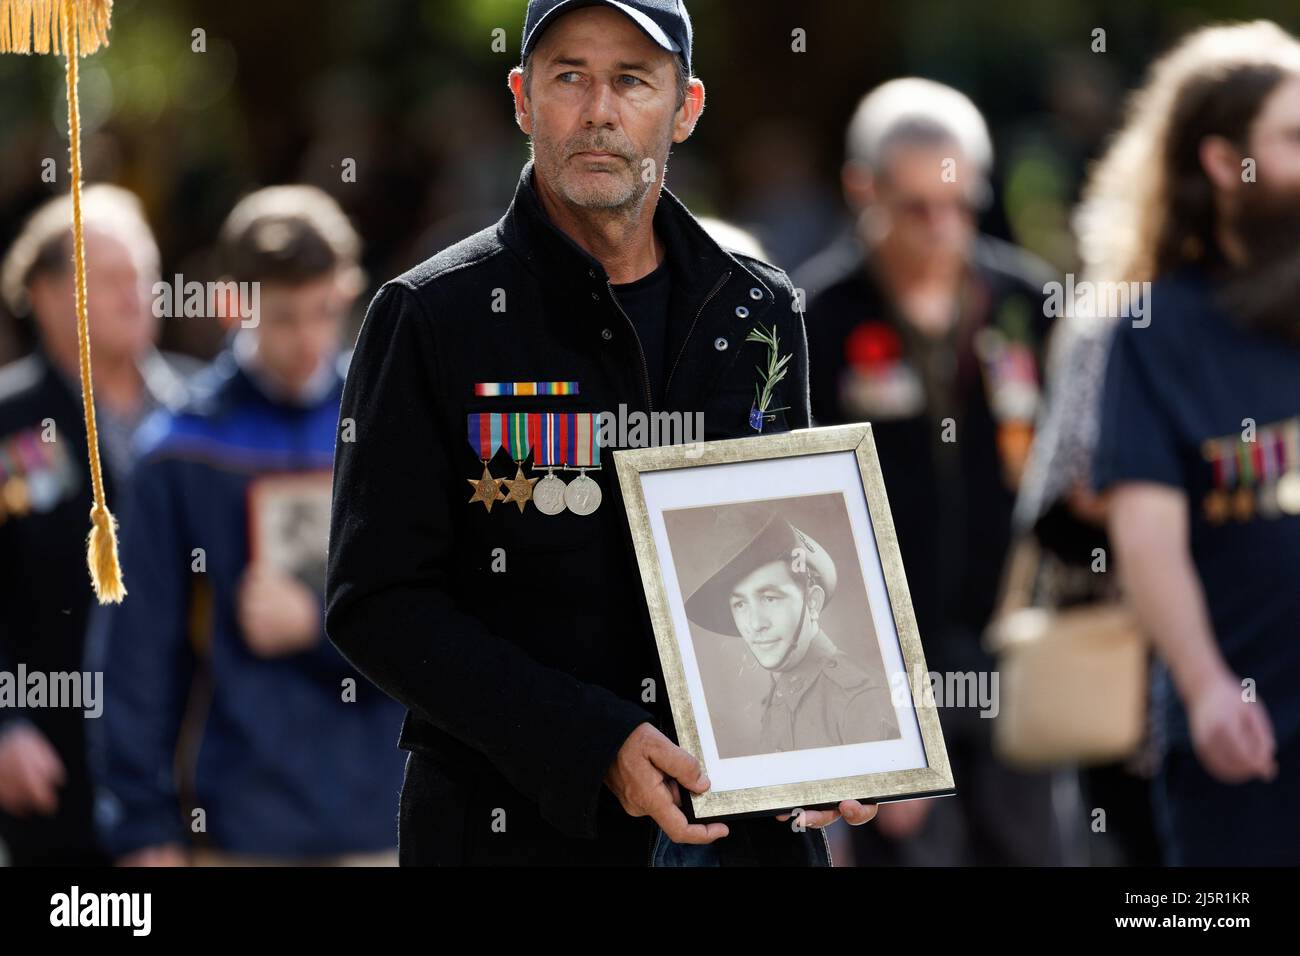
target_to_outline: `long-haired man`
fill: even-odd
[[[1299,863],[1300,851],[1296,809],[1300,788],[1300,428],[1300,314],[1296,307],[1300,258],[1300,42],[1269,22],[1200,29],[1157,62],[1085,194],[1085,255],[1096,274],[1129,283],[1151,283],[1141,320],[1117,322],[1106,373],[1093,478],[1107,494],[1108,526],[1126,589],[1164,667],[1156,687],[1164,749],[1156,787],[1156,808],[1166,860],[1174,864]]]

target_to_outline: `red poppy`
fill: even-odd
[[[845,354],[847,362],[856,367],[877,367],[892,363],[900,358],[902,353],[902,344],[896,331],[889,324],[879,321],[868,321],[857,325],[845,340]]]

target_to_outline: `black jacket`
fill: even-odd
[[[533,506],[467,504],[482,465],[467,439],[466,414],[475,411],[703,411],[705,439],[749,435],[748,415],[765,346],[743,341],[754,324],[773,325],[795,360],[772,405],[790,405],[765,432],[809,425],[806,338],[787,275],[770,265],[722,250],[669,191],[662,190],[653,224],[665,243],[673,277],[669,361],[664,403],[653,401],[635,329],[616,304],[602,266],[550,223],[534,194],[527,164],[511,207],[497,224],[443,251],[380,289],[368,310],[346,381],[336,455],[327,590],[326,633],[357,668],[409,708],[399,745],[411,752],[401,804],[399,841],[404,864],[648,864],[655,823],[626,815],[602,780],[627,735],[647,720],[675,737],[625,516],[608,452],[592,476],[601,486],[604,502],[593,515],[543,515]],[[734,822],[719,848],[727,864],[826,864],[825,837],[766,817]],[[475,382],[579,381],[577,396],[475,397]],[[491,464],[493,476],[514,476],[515,466],[501,450]],[[493,549],[504,549],[505,571],[493,571]],[[646,680],[653,681],[654,701],[642,702]]]

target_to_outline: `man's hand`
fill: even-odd
[[[841,801],[835,810],[800,810],[800,826],[809,829],[821,828],[829,825],[842,817],[848,823],[853,826],[864,824],[872,820],[877,814],[877,805],[853,800]],[[791,819],[791,813],[777,815],[776,820],[785,821]]]
[[[54,748],[40,731],[24,723],[19,723],[0,734],[0,809],[16,817],[26,816],[31,811],[47,816],[53,815],[58,809],[58,788],[62,786],[66,777],[64,765]]]
[[[277,658],[309,649],[321,639],[320,611],[315,595],[297,579],[265,564],[253,564],[247,568],[240,582],[237,600],[238,621],[246,644],[255,655],[262,658]]]
[[[728,835],[730,829],[723,823],[689,824],[680,808],[682,799],[679,784],[694,793],[705,793],[710,787],[701,765],[689,753],[674,744],[651,723],[641,723],[628,737],[606,775],[605,783],[619,800],[625,811],[633,817],[651,816],[672,841],[684,844],[708,844]]]
[[[184,867],[190,865],[188,853],[178,844],[166,844],[157,846],[142,848],[117,859],[117,867]]]
[[[1262,702],[1243,701],[1241,683],[1231,674],[1225,673],[1198,689],[1188,702],[1189,722],[1194,749],[1205,769],[1214,777],[1224,783],[1241,783],[1253,778],[1270,780],[1277,774],[1275,738],[1270,720]]]

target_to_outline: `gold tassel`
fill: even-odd
[[[91,512],[92,527],[87,544],[87,561],[95,594],[100,604],[120,603],[126,594],[117,554],[116,521],[106,504],[93,397],[88,326],[83,223],[81,206],[82,184],[79,105],[77,91],[77,59],[107,45],[112,0],[0,0],[0,52],[65,54],[67,60],[66,75],[71,165],[76,301],[81,385],[94,503]]]
[[[0,0],[0,53],[31,53],[60,55],[68,44],[64,41],[61,50],[62,25],[65,18],[70,18],[76,29],[78,54],[85,56],[95,52],[102,46],[107,46],[113,0],[22,0]]]

